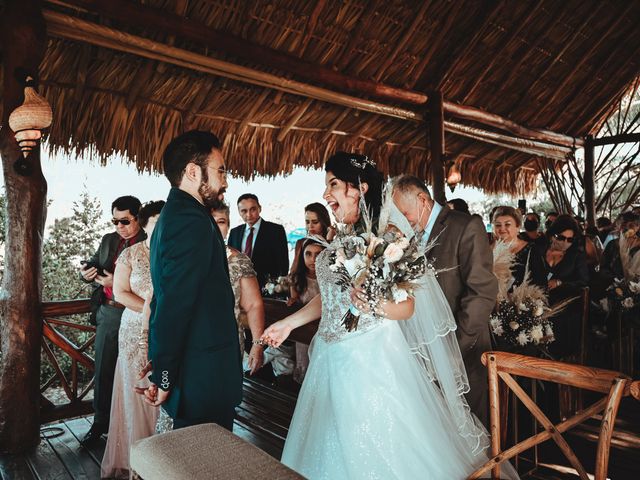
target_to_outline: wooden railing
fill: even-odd
[[[42,403],[41,412],[41,419],[43,423],[51,421],[90,413],[92,409],[91,401],[84,399],[93,387],[93,379],[80,386],[80,368],[84,368],[92,377],[94,369],[94,359],[86,352],[95,342],[95,327],[87,324],[68,321],[60,317],[90,313],[90,305],[88,299],[67,301],[43,302],[43,334],[42,349],[54,370],[54,374],[49,377],[41,386]],[[59,326],[92,333],[88,339],[81,345],[77,345],[60,331]],[[50,387],[60,384],[66,395],[68,402],[61,404],[54,404],[43,395]],[[61,363],[60,353],[64,356],[68,356],[71,361],[70,372],[64,372]]]
[[[41,385],[42,400],[41,417],[42,423],[92,413],[92,403],[84,398],[93,388],[93,379],[80,386],[79,368],[83,368],[92,376],[94,369],[94,359],[86,352],[95,342],[95,326],[68,321],[61,318],[79,314],[89,314],[90,304],[88,299],[68,301],[43,302],[43,334],[42,349],[54,370],[54,374]],[[284,301],[272,299],[264,299],[265,309],[265,323],[268,325],[296,311],[300,307],[288,307]],[[313,322],[293,331],[290,336],[291,340],[309,344],[317,329],[318,322]],[[94,333],[81,345],[77,345],[56,327],[64,327]],[[55,405],[43,395],[48,389],[58,384],[64,389],[68,402]],[[58,354],[67,355],[71,361],[70,372],[64,372]]]

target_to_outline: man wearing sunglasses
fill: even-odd
[[[116,231],[105,235],[97,251],[88,261],[83,263],[80,273],[84,281],[93,283],[94,290],[91,296],[91,306],[92,310],[90,320],[96,327],[95,353],[94,420],[92,427],[82,442],[92,442],[98,440],[102,434],[107,432],[109,423],[114,374],[118,352],[118,333],[124,306],[117,302],[113,294],[113,274],[117,258],[124,249],[145,239],[146,235],[139,225],[137,217],[142,202],[132,196],[124,196],[116,199],[111,205],[112,221]]]

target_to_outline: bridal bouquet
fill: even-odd
[[[523,347],[528,344],[549,344],[555,340],[552,323],[550,318],[556,315],[576,298],[572,298],[550,307],[548,303],[548,297],[543,289],[535,285],[530,284],[530,273],[527,265],[523,282],[509,291],[510,286],[513,282],[511,267],[514,261],[514,256],[510,249],[510,244],[498,240],[494,249],[494,273],[498,280],[498,294],[497,305],[490,319],[490,326],[493,333],[510,344],[519,347]]]
[[[262,293],[264,297],[281,296],[286,296],[289,291],[290,282],[288,276],[284,276],[274,277],[270,276],[264,286]]]
[[[345,291],[349,291],[353,288],[361,288],[366,294],[370,311],[381,315],[379,305],[389,302],[399,303],[405,300],[412,294],[417,282],[425,273],[427,266],[425,257],[415,237],[408,239],[395,229],[387,230],[391,197],[387,194],[381,210],[378,226],[378,234],[373,233],[373,222],[367,211],[366,206],[361,205],[362,215],[366,230],[358,235],[352,226],[339,224],[333,243],[338,245],[332,251],[330,259],[330,269],[337,277],[337,284]],[[343,317],[343,324],[348,331],[356,330],[361,312],[353,304]]]

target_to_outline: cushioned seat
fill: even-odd
[[[257,478],[280,479],[299,479],[304,478],[261,450],[216,424],[202,424],[146,438],[135,443],[132,447],[130,459],[131,467],[135,475],[145,480],[163,479],[182,480],[215,479],[248,479],[253,480]]]

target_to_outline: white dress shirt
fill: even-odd
[[[260,217],[259,219],[253,226],[252,251],[255,246],[255,243],[258,233],[262,220]],[[250,226],[246,223],[241,245],[242,247],[242,252],[246,252],[246,244],[248,237],[250,233]]]

